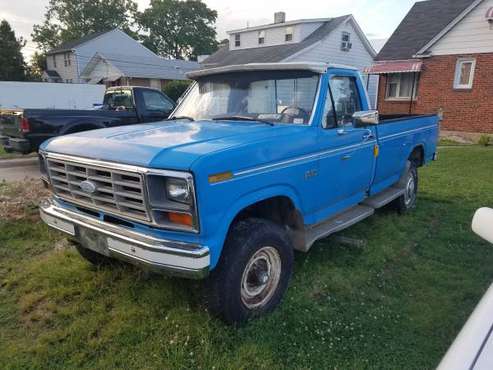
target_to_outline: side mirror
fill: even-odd
[[[352,117],[353,118],[354,126],[357,127],[365,127],[371,125],[377,125],[379,122],[379,112],[375,110],[370,110],[368,111],[363,111],[355,112]]]
[[[477,210],[474,216],[472,223],[472,230],[478,235],[482,238],[491,243],[493,243],[493,209],[487,208],[482,208]]]

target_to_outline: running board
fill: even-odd
[[[361,204],[377,209],[382,207],[388,204],[394,200],[398,198],[405,193],[405,188],[390,187],[390,188],[375,195],[364,200]]]
[[[306,230],[304,248],[300,248],[301,251],[307,252],[316,241],[349,227],[374,214],[375,210],[374,208],[364,205],[357,205],[329,219]]]

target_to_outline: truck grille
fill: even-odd
[[[47,158],[47,168],[52,186],[56,195],[65,200],[92,209],[101,210],[132,219],[150,221],[150,217],[145,204],[145,194],[142,174],[83,164],[57,159]],[[80,185],[84,186],[89,186],[90,191],[84,191]]]

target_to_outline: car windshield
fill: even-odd
[[[193,85],[190,91],[173,114],[174,117],[186,117],[196,120],[228,120],[256,120],[277,123],[307,124],[312,114],[319,78],[318,74],[307,71],[251,71],[253,72],[232,73],[202,77]]]

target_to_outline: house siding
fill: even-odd
[[[424,64],[420,77],[417,100],[412,104],[412,113],[419,114],[437,113],[442,108],[444,117],[441,129],[455,131],[472,132],[493,133],[493,106],[490,101],[493,94],[493,53],[485,53],[483,54],[467,54],[436,56],[423,60]],[[458,90],[453,88],[457,58],[476,58],[476,66],[473,85],[471,90]],[[385,90],[387,76],[383,75],[380,82],[378,109],[383,114],[405,114],[409,113],[410,102],[398,102],[385,100]]]
[[[295,62],[320,62],[340,64],[352,66],[358,68],[361,72],[365,68],[373,65],[373,58],[359,37],[356,30],[351,22],[345,22],[329,34],[326,38],[301,52],[301,53],[288,58],[284,61]],[[372,106],[374,108],[377,94],[378,77],[371,75],[368,91],[369,96]],[[342,34],[343,31],[351,33],[351,39],[352,47],[350,51],[342,51],[340,47]]]
[[[490,26],[485,17],[488,10],[493,7],[493,0],[485,0],[474,9],[462,20],[434,45],[430,49],[433,55],[439,55],[485,53],[493,53],[493,30]]]
[[[62,53],[54,54],[47,56],[47,70],[53,70],[57,71],[61,78],[63,82],[67,82],[68,79],[74,83],[78,83],[77,65],[77,61],[74,53],[70,52],[66,52]],[[70,54],[70,65],[64,66],[64,54]],[[56,67],[55,69],[53,58],[57,59],[56,60]]]
[[[293,30],[293,39],[290,43],[296,43],[301,41],[322,25],[322,22],[314,22],[312,23],[292,24],[294,25],[286,24],[279,24],[267,29],[262,29],[265,33],[265,39],[264,44],[260,45],[258,43],[258,35],[260,30],[243,31],[230,34],[229,39],[229,43],[231,50],[236,50],[286,44],[285,38],[286,28],[291,27]],[[235,47],[235,35],[239,33],[240,35],[240,47]]]

